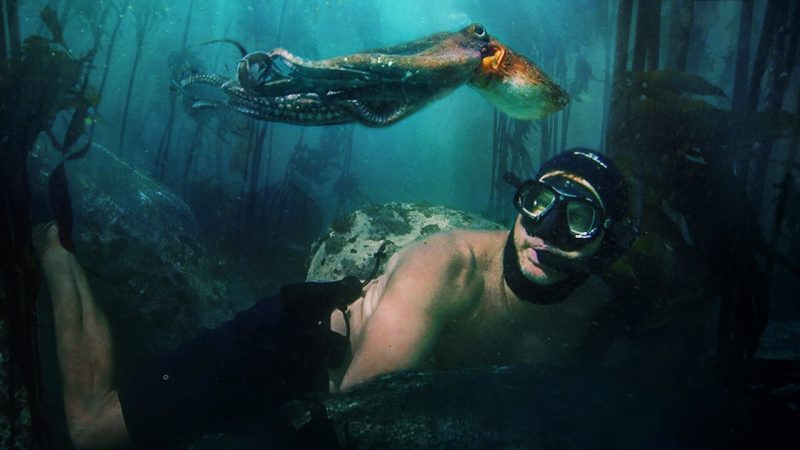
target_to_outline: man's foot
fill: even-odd
[[[37,254],[41,259],[48,253],[56,249],[63,249],[59,239],[59,229],[55,221],[51,221],[49,222],[41,223],[34,226],[32,230],[32,243]]]

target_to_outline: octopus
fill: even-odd
[[[465,84],[475,89],[500,110],[514,119],[535,120],[561,110],[570,100],[568,94],[531,61],[498,41],[481,24],[472,24],[456,32],[442,32],[403,44],[327,59],[307,60],[294,55],[282,48],[248,53],[241,47],[243,56],[237,65],[235,78],[230,79],[216,74],[192,73],[178,82],[182,91],[201,85],[216,91],[214,96],[190,99],[193,108],[221,107],[228,108],[260,120],[303,125],[331,125],[357,122],[370,127],[384,127],[394,124]]]

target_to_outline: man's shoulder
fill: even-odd
[[[423,257],[435,255],[439,261],[449,264],[461,265],[465,269],[473,265],[490,242],[495,241],[489,232],[470,230],[453,230],[435,234],[419,239],[409,250]]]
[[[499,243],[503,243],[508,233],[507,231],[489,230],[476,230],[458,229],[437,233],[418,240],[418,242],[440,246],[446,246],[451,248],[455,251],[479,251],[488,246],[493,247]]]
[[[506,231],[488,230],[453,230],[430,236],[428,242],[438,250],[448,254],[454,259],[464,262],[479,264],[483,260],[491,257],[504,245],[508,232]]]
[[[453,230],[432,235],[417,241],[409,256],[414,261],[413,266],[424,267],[428,274],[440,277],[442,282],[447,284],[453,293],[463,290],[472,291],[480,288],[482,274],[505,241],[508,232],[502,232],[478,230]]]

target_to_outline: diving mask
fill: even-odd
[[[600,235],[602,230],[610,228],[613,222],[605,213],[603,206],[590,189],[577,182],[562,176],[552,176],[538,180],[529,180],[520,184],[514,197],[514,205],[522,217],[522,224],[529,235],[535,235],[564,251],[577,250],[589,244]]]

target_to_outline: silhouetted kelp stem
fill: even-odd
[[[800,6],[795,2],[791,12],[788,3],[784,3],[776,10],[777,16],[772,40],[774,49],[770,54],[771,78],[768,80],[764,111],[776,113],[782,111],[782,104],[795,64],[795,55],[797,51],[800,15]],[[765,187],[768,182],[768,169],[774,144],[774,139],[768,139],[758,153],[756,160],[754,180],[758,183],[754,187],[754,199],[757,204],[761,203]]]
[[[550,148],[550,135],[551,129],[550,124],[549,117],[540,120],[540,161],[544,161],[548,159],[549,152]]]
[[[153,175],[155,179],[163,180],[163,172],[166,165],[168,154],[168,150],[171,144],[174,120],[176,111],[177,92],[173,89],[169,89],[169,111],[167,119],[167,123],[160,139],[156,152],[154,163],[154,168]]]
[[[100,82],[98,86],[98,92],[101,98],[102,98],[106,82],[108,77],[112,55],[121,24],[127,13],[130,0],[126,0],[120,4],[116,2],[113,3],[121,5],[117,8],[116,21],[109,39],[103,71]]]
[[[342,157],[342,162],[339,180],[345,180],[349,178],[350,172],[350,167],[353,149],[353,140],[354,124],[344,126],[344,134],[335,134],[336,137],[342,137],[341,141],[334,142],[330,142],[329,145],[338,145],[341,151]],[[356,201],[360,200],[348,196],[354,192],[347,191],[337,193],[337,205],[334,214],[334,219],[343,217],[347,210],[348,202],[355,200]],[[329,132],[332,133],[333,128],[329,128]]]
[[[350,173],[350,166],[352,158],[353,148],[353,142],[355,127],[354,125],[347,125],[346,128],[346,136],[344,146],[344,154],[342,170],[342,174],[346,175]]]
[[[284,0],[281,9],[280,18],[279,20],[277,42],[279,47],[283,46],[283,33],[288,3],[288,0]]]
[[[45,122],[44,118],[35,116],[36,111],[32,105],[25,104],[23,83],[33,82],[20,74],[22,54],[17,0],[2,0],[0,10],[5,12],[2,18],[7,26],[0,35],[0,43],[4,48],[0,62],[0,74],[4,79],[2,96],[0,96],[0,195],[0,272],[3,278],[2,311],[8,327],[9,357],[4,366],[9,384],[8,389],[9,400],[3,411],[9,418],[7,440],[1,445],[10,448],[31,444],[41,448],[51,448],[49,436],[41,409],[41,382],[38,353],[37,312],[38,271],[31,242],[31,217],[28,172],[26,161]],[[27,394],[32,427],[31,434],[32,442],[22,441],[17,427],[21,406],[16,396],[17,382],[20,374]]]
[[[513,119],[499,111],[496,111],[493,123],[493,143],[492,180],[490,184],[490,197],[486,215],[493,220],[505,224],[509,218],[511,207],[509,196],[511,188],[504,179],[506,173],[511,173],[519,177],[524,178],[533,175],[533,164],[531,155],[525,144],[526,139],[538,122],[540,129],[546,128],[546,122],[542,120],[537,122]]]
[[[189,174],[192,167],[195,163],[195,156],[199,147],[203,144],[202,137],[206,123],[204,119],[197,116],[194,130],[192,134],[192,138],[188,146],[181,179],[181,185],[182,192],[187,193],[189,189]]]
[[[558,113],[549,115],[539,120],[540,124],[541,136],[540,161],[544,161],[558,152],[559,146],[558,117]],[[558,51],[560,52],[541,55],[541,61],[543,66],[550,66],[552,63],[552,68],[549,72],[553,73],[553,79],[562,82],[566,69],[566,63],[565,56],[563,51]]]
[[[219,45],[214,58],[214,62],[212,67],[216,71],[219,66],[219,62],[222,54],[222,50],[223,46]],[[229,21],[223,33],[223,39],[227,39],[230,33],[230,30],[233,24],[233,21]]]
[[[258,124],[259,131],[253,154],[251,168],[249,194],[248,196],[246,214],[249,222],[253,222],[255,218],[255,207],[260,175],[262,168],[262,163],[261,163],[266,137],[271,128],[271,123]]]
[[[650,71],[658,70],[660,67],[660,41],[662,0],[650,0],[649,11],[649,23],[653,26],[649,31],[647,52],[648,56],[647,70]]]
[[[638,0],[635,24],[631,68],[631,72],[644,72],[647,53],[646,39],[647,33],[647,11],[649,7],[649,0]]]
[[[613,40],[614,11],[611,6],[612,2],[608,1],[604,3],[606,12],[606,22],[604,38],[604,57],[605,67],[603,79],[603,109],[599,143],[597,148],[601,151],[606,151],[605,146],[609,112],[611,100],[611,82],[613,70],[612,64]]]
[[[331,166],[330,158],[336,155],[310,147],[304,143],[304,134],[305,128],[301,128],[298,141],[286,165],[283,178],[276,183],[267,186],[265,195],[269,198],[264,219],[264,228],[271,230],[269,243],[271,247],[285,246],[289,242],[308,244],[312,230],[311,224],[316,225],[322,212],[313,194],[312,184],[320,184],[327,180],[326,172]]]
[[[168,155],[171,144],[177,101],[177,90],[170,84],[169,93],[169,111],[166,124],[155,155],[154,164],[154,177],[159,180],[163,180],[163,172],[166,165]],[[185,52],[193,9],[194,1],[190,0],[181,43],[181,52]]]
[[[487,209],[485,215],[488,217],[493,217],[493,213],[495,208],[494,201],[497,180],[496,176],[498,164],[497,157],[497,149],[498,121],[499,120],[498,116],[499,112],[495,107],[493,110],[493,123],[492,146],[492,164],[490,184],[488,203]]]
[[[796,2],[792,12],[787,11],[785,24],[779,29],[783,30],[783,36],[778,29],[775,33],[775,51],[773,57],[774,70],[765,107],[766,111],[779,112],[782,108],[782,102],[790,81],[788,76],[775,76],[774,74],[794,74],[795,57],[800,37],[800,6]],[[783,218],[782,211],[785,207],[788,191],[791,187],[792,180],[787,168],[779,193],[774,220],[774,231],[770,241],[765,270],[767,281],[771,281],[775,260],[772,254],[777,251],[778,231]],[[768,182],[767,172],[772,153],[774,142],[770,139],[765,144],[757,159],[755,180],[763,180],[755,191],[756,199],[762,198]],[[789,161],[793,161],[798,139],[796,135],[789,143]],[[800,107],[800,96],[798,102],[797,107]],[[794,111],[800,112],[799,108]]]
[[[557,113],[552,114],[547,117],[551,129],[548,143],[550,148],[547,154],[552,155],[558,154],[560,150],[561,136],[559,129],[560,127],[560,119],[563,119],[563,109]],[[565,51],[558,51],[555,57],[555,62],[554,79],[558,81],[560,85],[565,85],[564,81],[566,77],[567,68]],[[542,161],[546,159],[543,156]]]
[[[756,111],[759,99],[761,82],[766,66],[768,54],[773,41],[775,30],[778,11],[785,2],[782,0],[768,0],[761,29],[761,33],[758,46],[755,55],[748,90],[747,111]]]
[[[59,23],[66,25],[68,21],[69,15],[72,9],[73,0],[64,0],[61,6],[61,10],[59,14]]]
[[[621,118],[616,117],[623,112],[621,104],[624,100],[623,92],[627,68],[628,42],[630,35],[632,12],[632,6],[633,0],[620,0],[617,8],[616,29],[616,39],[614,55],[614,67],[612,79],[611,96],[606,135],[605,149],[614,149],[617,145],[615,133]]]
[[[490,194],[488,206],[486,213],[487,217],[500,221],[504,221],[504,205],[507,200],[501,195],[504,172],[507,168],[507,131],[509,118],[498,110],[494,108],[493,121],[492,160],[492,175],[490,186]]]
[[[634,43],[633,58],[631,69],[632,72],[639,72],[657,70],[659,63],[659,48],[660,18],[661,0],[639,0],[638,4]]]
[[[567,147],[568,129],[570,117],[571,107],[572,102],[569,102],[561,112],[561,133],[560,140],[559,153],[565,151]],[[578,92],[573,92],[572,94],[573,96],[578,94]],[[576,64],[580,57],[579,55],[576,59]],[[565,70],[564,76],[566,79],[566,68]]]
[[[255,204],[261,168],[261,157],[263,153],[264,142],[269,128],[269,123],[263,124],[255,121],[251,121],[251,127],[248,141],[246,163],[240,196],[242,208],[242,214],[246,225],[253,224],[255,219]]]
[[[786,212],[787,202],[790,192],[795,186],[795,181],[788,166],[784,168],[784,173],[780,182],[774,185],[778,192],[776,199],[776,205],[773,217],[773,225],[768,248],[777,253],[778,249],[778,243],[780,239],[782,225]],[[786,162],[791,163],[796,155],[797,139],[793,138],[790,144],[790,150]],[[774,264],[774,260],[770,257],[767,261],[767,265],[765,270],[768,281],[771,279]]]
[[[560,152],[566,151],[567,146],[567,134],[570,116],[571,108],[569,104],[564,108],[562,116],[561,135],[561,139]]]
[[[752,0],[742,0],[740,3],[740,13],[737,40],[736,60],[732,93],[732,110],[740,112],[744,111],[747,105],[748,72],[750,53],[751,31],[752,27],[754,3]]]
[[[226,149],[223,137],[223,128],[221,120],[217,120],[215,136],[216,136],[214,149],[215,167],[215,179],[218,185],[224,185],[225,178],[223,168],[223,160],[224,152]],[[163,177],[163,169],[167,156],[168,147],[165,147],[161,167],[160,165],[159,177]]]
[[[259,215],[260,219],[264,224],[268,219],[266,207],[269,199],[270,185],[270,176],[272,167],[274,146],[273,144],[274,126],[270,126],[267,138],[266,137],[267,145],[267,160],[265,168],[265,175],[263,199],[261,206]]]
[[[10,50],[10,57],[9,62],[12,69],[14,64],[20,62],[21,46],[21,38],[19,26],[18,8],[18,4],[17,0],[5,0],[6,19],[8,28],[7,32],[8,38],[8,47]]]
[[[694,0],[674,0],[672,6],[673,10],[670,27],[670,42],[666,62],[666,67],[671,70],[685,71],[687,66],[689,46],[694,19]]]
[[[281,187],[279,200],[278,213],[276,223],[276,227],[277,233],[274,234],[277,238],[280,234],[281,227],[287,211],[287,205],[293,200],[293,180],[295,176],[295,167],[303,149],[303,143],[305,128],[302,128],[298,137],[298,141],[287,165]],[[275,243],[279,242],[276,238]]]
[[[5,13],[5,9],[2,2],[0,2],[0,36],[2,36],[2,45],[0,45],[0,72],[4,77],[6,74],[8,59],[6,38]]]
[[[553,144],[553,154],[557,154],[565,150],[567,141],[567,133],[569,118],[570,106],[572,102],[569,102],[559,113],[554,115],[554,123],[556,132]],[[566,85],[567,71],[567,66],[565,52],[559,52],[557,70],[559,74],[557,77],[562,85]],[[577,94],[576,92],[572,92],[573,96]]]
[[[117,149],[117,154],[121,154],[123,150],[124,140],[127,124],[129,110],[134,82],[141,57],[145,39],[148,34],[152,31],[160,18],[163,11],[160,6],[152,5],[141,5],[134,9],[135,33],[135,43],[136,47],[131,67],[127,91],[122,115],[120,132]]]
[[[246,193],[250,174],[251,158],[257,133],[257,123],[253,120],[248,120],[247,133],[247,143],[245,147],[244,162],[244,166],[242,170],[242,181],[239,192],[240,208],[240,212],[243,217],[246,216],[246,206],[247,202],[246,197]]]

